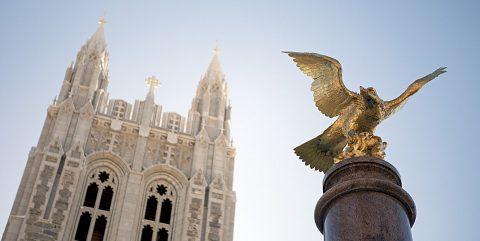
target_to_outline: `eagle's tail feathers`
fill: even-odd
[[[303,144],[295,148],[294,150],[296,154],[305,164],[310,166],[310,168],[324,172],[326,172],[334,163],[334,157],[340,153],[345,145],[338,145],[344,140],[335,140],[336,143],[325,143],[325,140],[322,140],[322,134]],[[334,150],[327,148],[329,147],[335,147]]]

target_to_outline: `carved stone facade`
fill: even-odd
[[[173,112],[162,112],[163,107],[154,102],[155,87],[158,82],[153,76],[147,79],[150,88],[144,100],[137,100],[133,105],[123,100],[109,98],[108,52],[102,24],[78,53],[75,63],[68,67],[58,99],[48,109],[44,126],[37,146],[31,150],[9,219],[1,241],[26,240],[96,240],[232,241],[235,209],[235,193],[232,189],[235,151],[230,140],[230,111],[227,95],[227,84],[216,52],[200,82],[187,118]]]

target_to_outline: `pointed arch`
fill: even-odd
[[[149,225],[145,225],[144,227],[143,225],[141,237],[140,241],[152,241],[153,235],[153,228]]]
[[[83,181],[84,188],[83,188],[79,210],[79,213],[87,212],[91,214],[91,223],[87,230],[88,236],[86,240],[104,240],[112,230],[109,230],[110,223],[113,216],[112,214],[116,207],[121,206],[123,201],[121,200],[115,201],[119,191],[124,191],[126,178],[130,172],[130,167],[121,158],[110,152],[95,152],[86,157],[85,162],[85,178]],[[76,226],[77,234],[81,229],[82,217],[80,214]]]
[[[158,231],[157,236],[157,241],[168,241],[169,233],[168,229],[162,228]]]
[[[158,202],[157,198],[154,196],[149,196],[148,200],[147,198],[147,203],[146,205],[144,219],[148,220],[155,221],[156,214],[157,210]]]
[[[139,227],[138,226],[140,240],[164,240],[168,241],[173,233],[175,223],[180,224],[182,220],[176,216],[180,217],[183,209],[183,201],[182,197],[185,195],[186,189],[189,183],[188,179],[181,171],[174,167],[166,164],[157,164],[145,170],[143,184],[144,188],[144,197],[142,202]],[[152,231],[153,236],[149,236]]]
[[[159,177],[166,179],[170,182],[175,186],[181,189],[181,188],[185,187],[188,183],[188,179],[183,172],[172,166],[167,164],[157,164],[150,167],[143,172],[144,174],[144,180],[146,180],[146,183],[152,182],[155,179]]]
[[[115,169],[115,171],[117,171],[120,176],[124,175],[130,172],[132,170],[131,169],[128,163],[124,161],[121,157],[111,152],[106,151],[102,151],[100,152],[96,152],[92,153],[86,157],[86,161],[85,162],[86,166],[92,167],[93,168],[96,166],[101,165],[105,163],[109,163],[111,167]]]
[[[98,189],[98,184],[94,183],[90,183],[87,189],[84,200],[83,205],[83,206],[90,207],[94,208],[96,200],[98,193],[99,187]]]

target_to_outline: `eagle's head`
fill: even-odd
[[[383,100],[377,95],[376,90],[372,87],[365,88],[361,86],[360,87],[360,94],[363,98],[369,108],[372,108],[379,105],[383,104]]]

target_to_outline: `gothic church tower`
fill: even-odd
[[[232,188],[235,151],[230,140],[230,107],[227,96],[227,85],[216,50],[207,70],[200,81],[187,119],[176,112],[163,112],[163,107],[155,102],[155,88],[160,84],[154,76],[146,79],[149,88],[145,98],[132,104],[120,99],[109,99],[108,51],[104,31],[104,21],[100,21],[100,26],[80,50],[74,63],[67,68],[58,99],[49,106],[45,122],[37,146],[31,149],[19,188],[1,241],[25,240],[134,241],[232,241],[235,210],[235,193]]]

